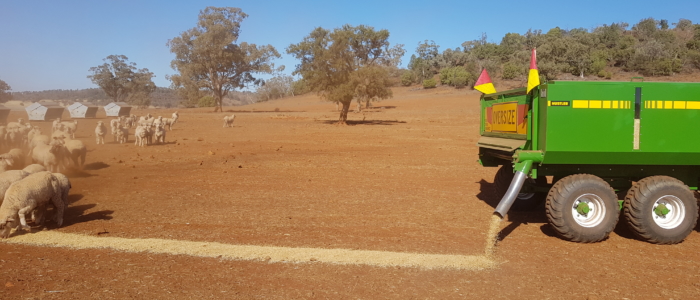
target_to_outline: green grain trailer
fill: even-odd
[[[698,206],[692,190],[697,190],[700,179],[700,83],[634,82],[607,82],[556,81],[543,84],[527,93],[525,88],[485,95],[481,99],[481,137],[478,142],[480,163],[487,167],[500,167],[493,183],[502,198],[494,213],[504,217],[510,208],[534,206],[544,200],[549,223],[565,239],[577,242],[597,242],[606,238],[616,225],[622,208],[625,221],[637,236],[652,243],[669,244],[681,242],[695,227],[698,217]],[[624,195],[624,200],[618,200],[618,194]]]

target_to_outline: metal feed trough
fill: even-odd
[[[84,103],[76,102],[67,107],[72,119],[73,118],[95,118],[98,108],[98,106],[88,103]]]
[[[130,111],[132,107],[128,104],[124,102],[114,102],[104,106],[105,111],[107,116],[112,116],[116,117],[121,116],[128,116],[130,115]]]
[[[42,103],[36,102],[24,108],[28,115],[28,120],[37,120],[42,121],[51,120],[62,117],[64,107],[57,104]]]

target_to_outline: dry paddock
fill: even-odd
[[[697,229],[681,244],[669,246],[652,245],[636,239],[621,225],[603,243],[577,244],[560,240],[546,222],[543,208],[530,213],[512,213],[502,224],[502,238],[493,256],[485,256],[486,234],[496,200],[491,190],[495,169],[483,168],[476,161],[479,117],[477,92],[441,88],[430,90],[394,89],[394,99],[378,102],[362,113],[350,113],[348,126],[333,125],[338,115],[334,105],[309,95],[238,107],[227,107],[225,113],[214,113],[209,109],[179,109],[180,121],[167,133],[166,144],[137,148],[131,135],[128,144],[115,144],[109,134],[105,145],[95,145],[94,128],[97,120],[109,121],[101,110],[96,119],[79,120],[77,136],[89,146],[85,169],[67,171],[73,185],[63,228],[37,228],[0,242],[0,299],[125,299],[465,299],[696,299],[700,297],[700,236]],[[134,110],[134,114],[170,115],[174,109]],[[223,128],[223,116],[232,113],[237,114],[233,128]],[[34,122],[49,132],[51,122]],[[11,119],[27,115],[13,111]]]

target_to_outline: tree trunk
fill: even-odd
[[[348,111],[349,111],[350,105],[352,101],[350,100],[351,101],[346,101],[342,102],[342,108],[339,119],[338,124],[346,124]]]

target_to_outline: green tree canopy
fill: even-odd
[[[341,103],[343,107],[340,114],[339,123],[345,123],[351,102],[355,97],[369,99],[385,99],[392,96],[389,88],[388,73],[383,67],[394,66],[400,62],[395,55],[404,54],[401,44],[390,48],[389,37],[389,31],[384,29],[377,31],[372,27],[363,25],[355,26],[345,25],[332,31],[319,27],[315,29],[299,43],[290,45],[286,51],[302,62],[297,65],[294,73],[301,75],[309,88],[327,100]]]
[[[127,57],[123,55],[111,55],[104,59],[105,63],[99,66],[88,69],[92,74],[87,76],[93,83],[97,85],[111,98],[117,102],[125,102],[140,106],[146,106],[150,105],[150,94],[155,91],[156,87],[152,80],[155,75],[145,68],[137,70],[135,63],[129,62]]]
[[[12,95],[9,91],[11,90],[11,88],[5,81],[1,80],[0,81],[0,102],[6,102],[12,99]]]
[[[192,97],[198,100],[203,92],[213,95],[217,104],[216,110],[222,110],[223,99],[232,90],[239,89],[252,85],[260,85],[263,81],[252,75],[259,73],[271,73],[275,71],[272,59],[281,57],[274,47],[270,45],[259,46],[245,42],[237,43],[240,30],[240,23],[248,16],[240,8],[226,7],[209,7],[199,12],[199,19],[197,26],[182,33],[178,36],[168,41],[167,45],[176,57],[171,63],[171,67],[180,74],[169,76],[173,87],[179,90],[179,94]]]

